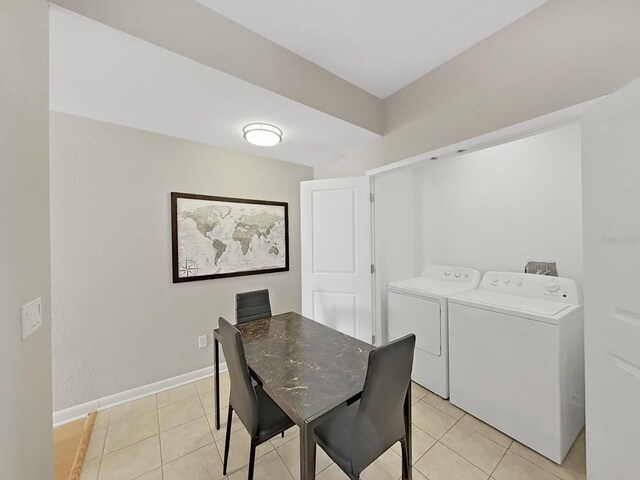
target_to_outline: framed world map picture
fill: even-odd
[[[289,271],[288,216],[288,203],[178,193],[171,193],[172,241],[173,283],[284,271]]]

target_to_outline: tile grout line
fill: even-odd
[[[162,442],[161,429],[159,419],[159,410],[157,394],[155,395],[156,411],[156,416],[158,427],[159,448],[160,454],[160,462],[161,476],[163,480],[164,480],[164,463],[162,451]]]
[[[132,446],[150,439],[158,435],[154,435],[143,439],[139,440],[131,444],[121,448],[108,453],[107,455],[111,455],[110,454],[121,450],[128,447]],[[150,470],[146,471],[135,477],[131,480],[135,480],[146,474],[151,472],[156,469],[162,467],[155,467]]]
[[[215,438],[215,434],[213,431],[207,415],[206,409],[202,400],[202,397],[197,387],[196,382],[194,382],[194,386],[203,411],[204,412],[204,416],[207,422],[213,441],[214,447],[222,466],[223,459],[217,447],[217,443]],[[202,393],[209,394],[213,395],[214,390],[211,390],[211,392],[207,391]],[[215,406],[213,414],[215,416]]]
[[[437,442],[442,446],[450,451],[462,459],[467,463],[471,465],[482,473],[482,474],[487,475],[487,479],[492,475],[490,474],[489,474],[476,465],[466,458],[451,448],[444,444],[440,442]]]
[[[107,421],[107,426],[106,428],[104,440],[101,452],[99,463],[98,474],[97,479],[99,480],[101,472],[102,464],[103,459],[105,454],[104,453],[106,446],[106,442],[111,422],[111,410],[109,410],[109,417]]]
[[[491,476],[506,454],[508,450],[509,449],[505,449],[505,453],[504,451],[500,458],[500,459],[490,473],[489,473],[485,471],[478,465],[477,465],[472,461],[463,456],[461,453],[459,453],[451,447],[448,447],[446,444],[442,443],[442,445],[448,448],[452,451],[457,454],[462,458],[475,467],[483,473],[488,475],[488,479]]]
[[[465,416],[472,416],[462,410],[463,414],[457,419],[439,407],[426,401],[428,394],[418,399],[416,403],[423,400],[427,405],[436,409],[440,412],[455,420],[455,421],[419,458],[413,459],[412,468],[438,443],[471,465],[479,469],[482,473],[487,474],[479,467],[474,463],[441,441],[456,425],[460,424],[472,430],[480,436],[505,449],[500,459],[488,475],[492,480],[494,474],[498,468],[503,462],[508,452],[511,452],[529,464],[557,479],[562,480],[562,478],[556,474],[519,454],[512,449],[516,442],[512,439],[505,435],[510,441],[509,446],[507,447],[475,428],[462,422]],[[221,459],[221,455],[220,451],[217,447],[217,441],[208,418],[204,404],[202,395],[213,395],[213,390],[201,393],[196,386],[197,381],[192,383],[198,397],[199,403],[204,413],[204,417],[213,441],[206,444],[171,461],[176,461],[196,451],[214,444],[218,458]],[[99,458],[98,477],[100,477],[104,456],[113,453],[141,442],[147,440],[153,436],[142,439],[114,450],[105,454],[107,439],[110,430],[112,426],[111,421],[111,417],[112,409],[109,408],[107,424],[101,454]],[[164,479],[164,460],[162,454],[162,448],[161,431],[159,419],[159,406],[157,394],[154,394],[156,416],[160,449],[161,469],[162,478]],[[296,478],[288,467],[278,449],[295,440],[295,437],[289,439],[277,447],[271,444],[278,457],[292,477]],[[203,415],[198,417],[176,425],[166,431],[169,431],[189,423],[203,418]],[[429,433],[412,422],[412,428],[417,429],[431,437]],[[162,408],[190,399],[186,398],[166,405]],[[331,467],[334,462],[331,462],[328,466],[317,473],[320,474]],[[230,474],[232,474],[246,467],[246,465],[238,469],[223,478],[228,480]],[[153,469],[140,475],[143,476],[156,469]],[[415,469],[428,479],[429,477],[420,471]],[[395,450],[394,451],[395,455],[401,456]]]
[[[509,441],[509,446],[506,447],[499,442],[491,438],[479,430],[474,428],[470,425],[464,424],[464,426],[472,430],[476,433],[493,442],[502,447],[507,449],[507,451],[511,449],[511,447],[515,441],[510,437],[506,434],[488,424],[485,423],[485,425],[508,438],[510,442]],[[483,423],[484,423],[482,420],[474,416],[467,412],[466,412],[460,420],[466,416],[469,416]]]
[[[561,477],[541,466],[520,455],[516,452],[512,450],[512,446],[517,442],[515,440],[507,436],[510,440],[509,446],[507,447],[496,441],[470,426],[464,425],[466,427],[470,429],[499,446],[506,449],[498,462],[489,475],[490,478],[493,478],[493,475],[501,463],[508,452],[510,452],[546,473],[547,473],[560,480],[564,480]],[[481,468],[454,450],[443,443],[439,440],[435,443],[440,443],[454,452],[467,461],[485,473]],[[463,417],[470,414],[467,411],[451,428],[461,421]],[[445,434],[440,438],[444,438]],[[501,433],[506,436],[502,431]]]
[[[273,450],[281,461],[290,475],[292,479],[296,479],[293,474],[280,454],[278,449],[296,439],[295,437],[289,439],[277,447],[271,443],[271,440],[268,440]],[[227,479],[231,477],[229,476],[239,471],[248,466],[248,464],[240,467],[232,472],[222,478]],[[255,462],[269,454],[269,451],[260,457],[255,457]],[[216,446],[216,450],[221,457],[221,455],[217,447],[217,441],[214,436],[214,442]],[[224,438],[226,439],[226,436],[219,439],[221,440]],[[209,393],[213,394],[213,390]],[[215,415],[215,412],[212,414]],[[232,434],[235,432],[231,432]],[[203,407],[204,410],[204,404]]]
[[[415,469],[414,465],[428,453],[435,445],[439,443],[446,447],[446,445],[442,444],[440,441],[453,427],[459,423],[466,414],[466,412],[457,420],[444,412],[442,410],[438,409],[439,410],[446,415],[455,420],[454,424],[448,429],[438,438],[433,437],[436,441],[427,450],[418,460],[412,461],[411,467]],[[412,427],[418,428],[425,433],[430,436],[432,436],[427,432],[418,427],[412,422]],[[429,478],[423,472],[418,469],[417,470],[426,477]],[[434,405],[433,407],[437,409]],[[454,451],[454,453],[458,453]],[[424,402],[427,403],[429,402]],[[465,457],[460,457],[463,458]]]
[[[278,448],[274,448],[274,450],[287,470],[289,472],[291,479],[295,480],[295,478],[293,474],[284,460],[278,451]],[[295,439],[291,439],[280,446],[283,446]]]
[[[111,429],[111,424],[109,423],[106,436],[105,437],[105,441],[103,446],[102,457],[110,455],[123,449],[153,437],[159,435],[159,428],[158,433],[154,433],[130,443],[125,445],[123,445],[108,452],[106,452],[106,439],[110,429]],[[115,424],[117,425],[127,423],[126,419]],[[134,413],[137,411],[142,409],[135,409],[131,412]],[[143,415],[149,415],[153,412],[148,412]]]
[[[511,446],[513,443],[512,439],[509,447],[505,447],[501,444],[469,426],[465,425],[461,423],[461,425],[471,430],[485,439],[493,443],[502,448],[505,448],[505,451],[496,465],[488,475],[491,477],[495,471],[497,467],[501,462],[508,451],[510,451]],[[438,444],[439,443],[448,448],[484,473],[487,473],[478,465],[477,465],[472,461],[456,451],[453,447],[450,447],[438,440]],[[467,413],[465,413],[456,424],[452,426],[450,430],[454,428],[462,419]],[[446,433],[441,437],[442,439],[446,434]]]
[[[200,405],[202,406],[202,410],[204,413],[204,417],[207,421],[207,425],[209,425],[209,430],[213,439],[213,446],[215,449],[217,454],[220,461],[220,466],[222,467],[224,461],[221,454],[218,448],[218,442],[216,439],[216,435],[212,429],[216,427],[211,428],[211,423],[209,423],[209,419],[206,408],[204,408],[204,404],[202,401],[202,396],[201,396],[197,386],[196,387],[196,392],[200,401]],[[213,395],[215,390],[215,385],[214,388],[209,391],[203,392],[203,394],[208,395],[208,394]],[[215,410],[215,405],[214,410],[212,414],[214,417],[216,413]],[[205,380],[210,377],[208,377],[198,380],[199,381]],[[226,475],[222,478],[229,478],[229,475]],[[213,383],[213,374],[211,377]],[[211,445],[210,443],[204,447]],[[195,385],[197,382],[194,382],[194,387]],[[217,406],[220,408],[220,405]]]
[[[213,439],[212,442],[200,446],[191,451],[177,457],[168,462],[167,463],[166,465],[170,464],[188,455],[213,444],[216,448],[216,452],[217,451],[217,447],[215,439]],[[202,418],[204,417],[198,417],[198,418],[190,421],[194,421]],[[180,425],[181,426],[185,425],[187,423]],[[207,423],[208,425],[208,420]],[[173,427],[176,428],[178,427]]]
[[[131,443],[120,447],[111,451],[110,451],[103,455],[103,456],[107,456],[120,451],[131,446],[154,437],[159,435],[159,433],[155,433],[148,436],[144,438],[142,438]]]
[[[457,419],[453,416],[446,412],[442,409],[430,403],[423,398],[423,399],[419,400],[416,403],[422,402],[444,414],[455,421],[454,425],[452,425],[452,427],[462,419],[467,413],[466,411],[460,410],[464,414]],[[459,408],[453,405],[455,408]]]
[[[510,451],[510,447],[505,450],[505,451],[496,465],[492,471],[489,475],[490,478],[493,478],[493,475],[500,465],[504,459],[508,451],[509,452]]]
[[[164,462],[162,456],[162,451],[161,447],[162,443],[160,426],[159,421],[159,412],[160,408],[158,403],[157,394],[152,394],[155,399],[155,408],[158,426],[158,433],[160,448],[161,464],[160,469],[164,479],[164,468],[163,470]],[[112,408],[109,409],[109,419],[107,423],[107,428],[100,458],[100,465],[98,471],[98,478],[99,480],[102,465],[102,461],[105,455],[106,440],[111,424],[111,418]],[[154,437],[155,434],[121,447],[112,451],[107,453],[107,455],[121,450],[127,448]],[[173,460],[167,463],[173,462],[200,449],[212,444],[216,444],[213,432],[210,431],[212,439],[212,442],[206,444]],[[205,413],[204,418],[206,419],[209,430],[212,430],[206,417],[206,412],[199,394],[196,387],[196,394],[197,394],[201,405]],[[201,416],[199,417],[188,421],[167,430],[168,431],[204,417]],[[183,400],[178,400],[162,407],[163,408],[178,403]],[[141,476],[151,472],[156,468],[148,471],[135,478],[139,478]],[[216,445],[216,451],[219,457],[221,457]],[[117,423],[124,423],[127,420],[125,420]],[[195,382],[192,382],[195,388]],[[146,396],[150,397],[151,395]]]
[[[176,428],[192,421],[194,421],[203,417],[207,417],[206,409],[205,409],[199,394],[196,394],[203,411],[203,415],[201,415],[177,424],[165,430],[161,430],[161,428],[159,425],[159,432],[165,432]],[[158,408],[157,407],[158,413],[158,417],[159,415],[159,410],[164,409],[179,403],[193,400],[193,398],[185,398]],[[159,421],[159,416],[157,420]],[[213,436],[213,431],[212,434]]]
[[[162,443],[161,439],[159,421],[159,410],[157,402],[157,395],[153,394],[156,398],[156,410],[158,417],[157,416],[158,426],[158,432],[157,436],[159,437],[160,448],[161,462],[161,469],[164,465],[162,457],[162,452],[161,447]],[[119,448],[107,453],[107,455],[121,450],[132,446],[147,440],[157,435],[155,434],[145,438]],[[180,456],[168,463],[171,463],[195,451],[210,445],[215,442],[215,438],[213,441],[214,442],[208,443],[192,451]],[[184,425],[189,422],[197,420],[204,417],[199,417],[171,428],[165,431],[168,431],[177,428]],[[106,436],[105,438],[105,444],[103,447],[103,453],[106,446]],[[144,472],[142,475],[154,470],[150,470],[149,472]],[[179,402],[174,402],[174,403],[165,406],[168,406]],[[123,423],[124,421],[117,423]],[[208,425],[208,420],[207,423]],[[213,434],[212,437],[213,439]],[[103,456],[104,458],[104,453]]]
[[[156,410],[156,417],[158,425],[158,434],[157,434],[159,442],[159,451],[161,460],[160,469],[162,479],[164,480],[164,475],[163,468],[161,444],[160,432],[158,412],[157,403],[157,394],[151,394],[154,396],[156,405],[155,412]],[[155,467],[133,478],[133,480],[136,480],[149,473],[157,469],[159,467]],[[136,444],[154,437],[156,435],[153,435],[134,443],[130,445]],[[126,446],[121,448],[117,450],[120,450],[127,447]]]
[[[107,455],[138,444],[156,436],[160,437],[159,433],[158,435],[153,435],[143,439],[137,441],[113,451],[108,453]],[[211,442],[201,446],[192,451],[175,458],[166,464],[172,463],[196,451],[206,447],[212,444],[215,444],[215,440]],[[140,475],[143,475],[151,471],[155,470],[155,468],[151,470]],[[162,457],[162,452],[160,456]],[[203,417],[198,417],[201,418]],[[199,419],[194,419],[197,420]],[[139,477],[134,477],[137,478]]]
[[[412,423],[412,436],[413,434],[413,428],[416,428],[435,440],[435,441],[420,457],[416,459],[412,458],[412,468],[414,468],[415,464],[427,454],[433,447],[437,442],[438,444],[438,439],[436,439],[427,432],[418,426]]]
[[[493,469],[491,473],[488,473],[488,478],[491,478],[493,474],[506,455],[510,448],[513,443],[512,438],[509,447],[505,447],[501,444],[492,439],[475,429],[467,425],[462,424],[461,421],[465,416],[470,414],[464,411],[464,415],[446,432],[442,436],[436,443],[439,443],[443,446],[447,448],[472,465],[482,472],[487,473],[481,468],[470,460],[465,457],[452,448],[441,442],[441,439],[452,429],[459,423],[465,427],[473,431],[477,434],[505,449],[500,459],[496,465]]]
[[[509,449],[506,450],[514,455],[536,467],[546,473],[547,473],[560,480],[564,480],[560,477],[552,472],[540,466],[526,458],[520,455],[509,448]],[[513,444],[515,441],[511,443]],[[538,452],[533,451],[536,453]],[[561,465],[558,466],[562,467]],[[505,454],[506,456],[506,451]]]
[[[422,398],[417,401],[422,401],[435,408],[441,412],[449,416],[450,417],[455,419],[455,417],[448,413],[443,409],[442,410],[439,406],[435,405],[428,401],[426,399],[429,394],[427,394]],[[467,412],[461,409],[455,405],[451,403],[448,399],[444,399],[436,394],[432,392],[428,391],[428,392],[446,402],[454,408],[458,410],[464,414],[459,418],[462,418]]]

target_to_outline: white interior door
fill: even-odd
[[[302,303],[302,314],[307,317],[367,342],[372,342],[371,217],[369,177],[344,178],[301,182]]]
[[[640,170],[640,79],[615,94],[604,99],[585,115],[583,123],[583,200],[585,280],[585,317],[587,472],[589,480],[640,480]]]

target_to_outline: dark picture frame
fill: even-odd
[[[249,199],[171,192],[171,218],[172,240],[172,267],[173,283],[178,283],[223,278],[290,271],[289,254],[289,235],[288,202],[283,202]],[[233,272],[197,275],[197,264],[194,273],[187,260],[183,260],[183,265],[180,265],[179,250],[179,220],[178,203],[179,199],[198,200],[205,202],[222,202],[243,205],[261,205],[273,207],[279,207],[283,208],[284,226],[284,237],[285,250],[284,255],[285,263],[284,267],[242,270]]]

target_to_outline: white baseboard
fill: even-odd
[[[77,420],[86,416],[93,411],[98,411],[106,409],[150,395],[181,386],[208,377],[213,376],[213,365],[202,369],[187,373],[163,380],[107,396],[78,405],[54,412],[53,413],[53,426],[56,427]],[[220,372],[224,372],[227,370],[226,363],[220,363]]]

